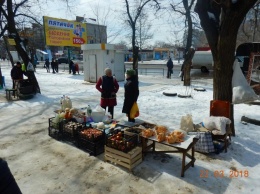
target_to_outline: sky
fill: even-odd
[[[104,1],[100,0],[83,0],[69,1],[69,10],[66,3],[62,3],[57,0],[51,1],[53,2],[48,1],[46,5],[48,7],[43,6],[44,11],[40,13],[43,13],[48,16],[53,17],[61,18],[70,20],[74,20],[77,16],[81,16],[87,18],[93,18],[98,19],[94,12],[99,11],[98,17],[100,18],[101,24],[106,23],[108,27],[108,35],[116,32],[120,32],[120,34],[114,41],[113,38],[108,38],[108,42],[113,41],[112,43],[120,42],[121,40],[125,40],[128,42],[130,42],[126,37],[129,32],[126,27],[124,20],[125,16],[124,15],[125,9],[126,11],[124,0],[108,0]],[[157,41],[162,41],[166,42],[175,43],[179,40],[179,42],[182,38],[183,30],[183,21],[178,19],[179,16],[173,14],[166,10],[161,11],[156,14],[154,10],[147,6],[145,10],[149,16],[148,18],[152,26],[151,32],[153,33],[153,37],[148,43],[153,44]],[[110,13],[106,16],[103,16],[108,13]],[[130,8],[133,6],[130,4]],[[128,2],[132,3],[131,1]],[[164,4],[161,5],[164,6]]]
[[[234,120],[236,136],[232,138],[227,153],[223,152],[219,154],[205,154],[195,153],[196,160],[194,168],[190,167],[185,173],[184,178],[180,177],[181,165],[181,155],[175,153],[161,154],[146,154],[142,163],[133,169],[132,173],[124,168],[109,162],[104,162],[104,154],[94,157],[69,143],[58,141],[48,136],[48,118],[56,116],[54,111],[60,109],[60,96],[65,95],[71,97],[73,108],[81,108],[90,105],[93,109],[100,103],[100,93],[96,89],[94,84],[85,82],[82,71],[79,75],[72,75],[61,69],[58,74],[47,73],[41,64],[37,69],[35,74],[41,88],[41,94],[35,95],[32,99],[22,100],[6,101],[4,88],[0,90],[0,156],[6,160],[22,192],[42,194],[57,193],[69,194],[74,193],[97,193],[130,194],[134,193],[151,194],[168,193],[185,194],[189,193],[214,194],[260,194],[259,184],[260,176],[260,146],[259,142],[260,126],[251,124],[241,123],[241,116],[259,120],[260,116],[259,105],[234,104]],[[137,102],[140,110],[140,115],[137,120],[143,120],[147,122],[165,126],[170,130],[179,129],[182,116],[191,113],[193,122],[197,124],[209,116],[209,107],[213,94],[213,79],[207,76],[195,80],[192,73],[191,87],[184,87],[178,76],[179,72],[175,68],[171,80],[161,74],[139,75],[139,82],[140,95]],[[115,107],[114,118],[119,121],[126,120],[126,116],[122,112],[124,96],[124,81],[120,81],[117,96],[117,106]],[[0,61],[2,73],[5,78],[6,87],[9,88],[13,85],[10,76],[11,64]],[[193,98],[164,97],[163,92],[175,92],[179,94],[191,94]],[[193,89],[200,87],[205,88],[206,92],[198,92]],[[216,177],[216,172],[224,172],[224,177]],[[162,151],[170,147],[155,147]]]

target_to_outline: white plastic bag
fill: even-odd
[[[177,76],[182,77],[182,73],[184,72],[180,71],[179,75]]]
[[[99,105],[97,105],[95,109],[92,111],[91,116],[94,122],[102,122],[103,119],[105,114],[105,109],[104,109]]]
[[[206,128],[211,131],[215,129],[215,130],[219,130],[220,131],[222,135],[226,133],[226,126],[227,124],[231,124],[231,120],[225,117],[209,116],[211,117],[207,117],[203,119],[203,124],[205,127]]]
[[[111,123],[112,119],[110,114],[106,113],[103,118],[102,122],[106,124],[107,124]]]
[[[34,71],[34,68],[32,63],[30,61],[27,66],[27,71]]]
[[[192,115],[188,114],[186,116],[182,116],[180,125],[180,129],[181,129],[187,132],[191,132],[194,131],[193,121],[192,119]]]
[[[93,111],[94,112],[99,112],[105,114],[105,110],[99,105],[97,105]]]
[[[238,63],[235,62],[233,66],[233,75],[232,80],[233,94],[232,101],[234,104],[243,103],[256,100],[260,98],[255,94],[255,92],[254,91],[247,82],[245,77],[244,76]]]

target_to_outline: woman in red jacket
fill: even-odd
[[[116,93],[118,92],[119,86],[117,81],[112,75],[112,71],[110,68],[106,68],[105,71],[105,75],[99,78],[99,79],[96,85],[96,89],[100,91],[101,93],[101,97],[100,106],[106,110],[107,106],[108,108],[108,112],[110,112],[113,120],[114,112],[114,106],[118,105],[117,104],[116,97]]]

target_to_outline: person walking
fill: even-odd
[[[54,62],[55,62],[54,68],[56,72],[57,73],[58,73],[58,69],[59,65],[57,60],[55,58]]]
[[[56,63],[53,57],[52,59],[51,65],[52,71],[52,73],[56,74],[55,73],[55,67]]]
[[[70,75],[73,70],[74,63],[71,59],[70,61],[69,66],[69,73]]]
[[[135,101],[136,103],[139,95],[139,90],[138,81],[135,70],[131,69],[126,71],[126,82],[124,86],[125,92],[124,97],[124,101],[123,106],[122,113],[126,113],[129,122],[135,122],[135,120],[134,118],[130,118],[130,112],[132,107]]]
[[[78,63],[75,63],[75,74],[77,72],[79,75],[79,67]]]
[[[170,80],[171,76],[172,72],[173,74],[173,63],[171,57],[169,57],[169,59],[167,63],[167,67],[168,69],[167,74],[167,78],[169,78]]]
[[[112,71],[110,68],[106,68],[104,72],[105,72],[105,75],[99,78],[98,82],[96,84],[96,89],[101,92],[101,97],[100,106],[106,110],[107,106],[108,107],[108,111],[111,115],[111,116],[113,120],[114,114],[114,106],[116,106],[117,105],[116,94],[118,92],[119,88],[118,82],[117,82],[116,78],[112,76]]]
[[[50,64],[49,59],[46,59],[45,62],[45,67],[48,73],[49,72],[50,72],[49,66]]]

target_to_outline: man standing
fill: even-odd
[[[23,76],[24,72],[22,71],[21,64],[20,62],[17,62],[15,66],[11,69],[11,77],[13,81],[13,89],[15,89],[15,82],[23,79]]]
[[[171,78],[171,74],[173,73],[173,63],[170,57],[169,58],[169,59],[167,63],[167,67],[168,69],[167,74],[167,78]]]

